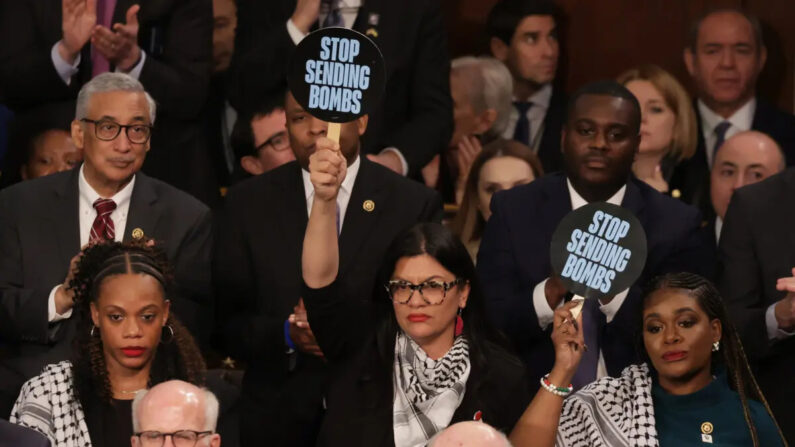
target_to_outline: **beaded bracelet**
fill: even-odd
[[[561,397],[565,397],[569,395],[573,390],[573,385],[570,384],[568,387],[558,387],[554,385],[548,380],[549,374],[546,374],[540,381],[542,387],[549,392],[556,395]]]

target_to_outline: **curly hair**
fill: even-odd
[[[92,397],[97,397],[103,402],[110,403],[112,399],[111,385],[101,337],[91,335],[94,327],[91,317],[90,304],[98,301],[100,288],[104,280],[115,275],[130,273],[146,274],[156,279],[167,297],[172,285],[172,269],[165,254],[147,241],[111,242],[92,245],[83,250],[69,286],[74,292],[74,305],[77,321],[77,333],[74,339],[73,363],[73,382],[77,396],[84,408]],[[170,330],[164,327],[164,337],[168,341],[162,341],[155,352],[148,383],[149,387],[168,380],[177,379],[200,385],[204,383],[205,364],[198,348],[190,333],[171,312],[167,321]]]

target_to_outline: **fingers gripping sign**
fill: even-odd
[[[340,151],[339,143],[334,141],[329,138],[321,137],[316,142],[316,151],[309,157],[309,165],[310,179],[314,187],[316,199],[326,201],[335,201],[342,183],[344,181],[347,171],[347,163],[345,158]]]

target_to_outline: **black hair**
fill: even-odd
[[[399,329],[391,300],[383,285],[391,279],[397,262],[402,258],[426,254],[432,257],[457,278],[466,280],[470,287],[467,303],[461,314],[464,323],[463,334],[468,342],[471,363],[485,369],[488,364],[487,353],[502,352],[509,358],[514,359],[517,365],[522,364],[503,346],[507,346],[505,340],[491,325],[486,314],[484,298],[473,262],[463,243],[445,226],[435,223],[419,223],[401,233],[392,243],[387,251],[376,277],[373,308],[376,320],[376,341],[379,358],[384,367],[390,367],[394,359],[395,338]]]
[[[764,41],[762,24],[757,16],[737,8],[724,7],[722,8],[715,8],[709,9],[691,23],[688,33],[688,46],[692,52],[696,53],[699,32],[702,24],[705,19],[713,14],[734,12],[742,16],[751,24],[754,39],[757,47],[757,56],[765,45]]]
[[[555,4],[549,0],[502,0],[495,4],[488,16],[486,26],[488,38],[496,37],[503,41],[506,45],[510,45],[514,34],[518,25],[525,17],[534,15],[551,16],[555,19],[556,23],[559,23],[560,14]]]
[[[729,381],[730,386],[738,393],[741,400],[745,420],[755,447],[760,447],[759,438],[748,403],[748,397],[761,402],[775,424],[785,446],[786,442],[767,402],[754,377],[747,360],[737,331],[730,319],[719,292],[710,281],[696,274],[684,272],[682,273],[671,273],[654,278],[646,287],[643,294],[643,310],[655,292],[667,289],[673,289],[685,292],[696,300],[699,306],[706,314],[710,321],[716,319],[721,322],[722,331],[719,350],[712,353],[712,366],[721,365],[725,368]],[[650,365],[650,360],[646,351],[641,349],[642,356]]]
[[[257,151],[255,146],[253,130],[251,126],[251,121],[257,117],[267,116],[277,110],[285,108],[286,95],[287,91],[287,83],[285,81],[273,86],[261,99],[258,103],[245,111],[236,121],[230,137],[230,143],[238,163],[242,157],[250,155],[256,155]]]
[[[122,243],[108,242],[91,245],[84,249],[78,262],[75,274],[68,286],[74,291],[74,307],[77,323],[77,327],[72,358],[73,372],[73,382],[77,396],[84,407],[95,397],[104,403],[112,402],[112,391],[101,338],[95,329],[91,317],[90,303],[98,301],[102,282],[115,275],[130,273],[144,274],[155,278],[163,289],[166,300],[172,287],[172,269],[163,251],[145,241],[141,240]],[[186,381],[200,386],[204,383],[205,365],[200,352],[188,330],[171,313],[163,330],[163,340],[159,345],[152,361],[148,386],[174,379]]]
[[[632,120],[631,124],[633,132],[639,133],[641,121],[641,107],[636,97],[624,86],[614,80],[603,80],[589,83],[579,88],[571,97],[568,104],[567,121],[568,123],[575,112],[575,107],[577,102],[582,96],[589,95],[594,95],[609,96],[623,99],[629,102],[632,108]]]
[[[47,132],[53,130],[59,130],[69,133],[71,119],[57,110],[43,110],[28,114],[18,115],[9,123],[8,144],[8,150],[4,160],[2,160],[2,177],[0,177],[0,187],[8,186],[23,180],[19,170],[22,166],[30,163],[35,153],[36,146],[42,136]]]

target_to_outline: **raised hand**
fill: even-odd
[[[314,187],[315,195],[315,200],[330,201],[335,201],[341,185],[347,173],[347,161],[340,151],[340,145],[325,137],[321,137],[315,143],[316,149],[309,159],[309,165],[310,179]]]
[[[140,10],[140,6],[136,4],[130,7],[126,13],[126,24],[117,23],[113,25],[113,31],[101,25],[95,26],[91,35],[91,42],[97,50],[115,66],[123,71],[129,71],[137,64],[141,57],[141,50],[137,43],[138,39],[139,23],[138,24],[137,14]]]
[[[87,43],[90,38],[97,21],[96,8],[96,0],[62,0],[62,39],[58,47],[59,53],[62,59],[69,63],[73,63],[83,47]]]
[[[580,304],[576,301],[571,301],[555,311],[551,338],[555,352],[555,363],[550,374],[550,381],[564,387],[569,384],[576,371],[586,347],[581,329],[582,323],[582,314],[575,320],[570,310]]]

